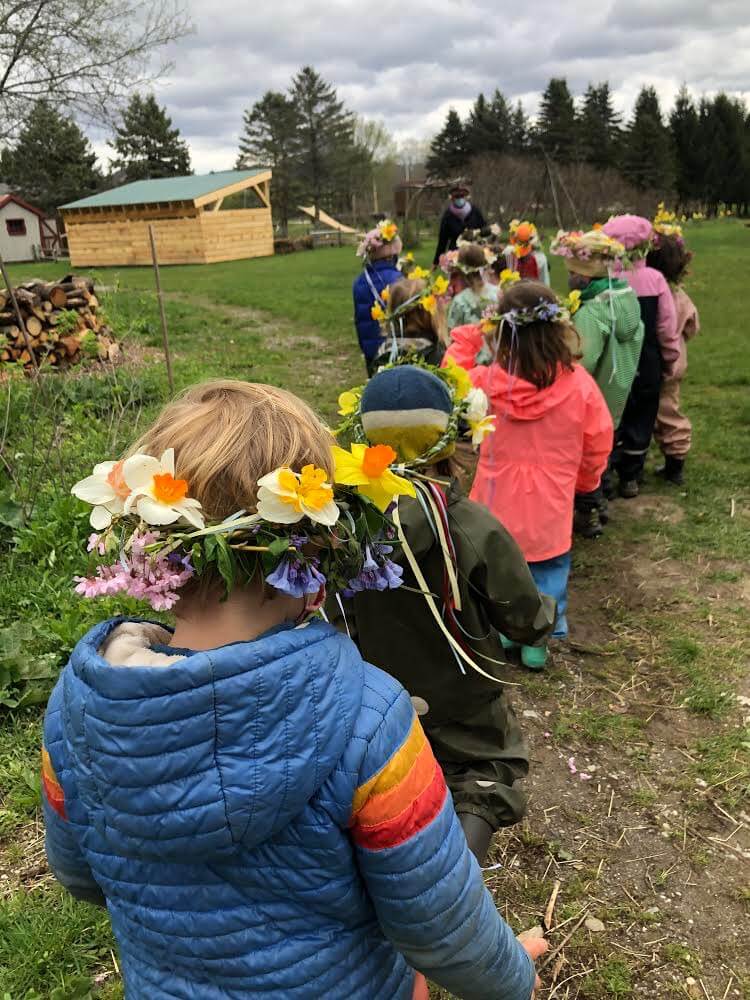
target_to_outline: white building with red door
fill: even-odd
[[[42,211],[29,204],[13,193],[0,194],[0,252],[5,262],[27,261],[46,256],[51,243],[57,243],[57,228],[54,220],[48,220]]]

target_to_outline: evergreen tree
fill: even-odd
[[[716,211],[721,203],[739,206],[746,205],[750,197],[749,183],[750,165],[750,150],[748,146],[748,134],[747,111],[744,103],[720,92],[713,101],[702,100],[699,114],[700,134],[702,198],[712,213]]]
[[[469,160],[469,152],[467,142],[466,129],[455,109],[451,108],[448,112],[444,127],[433,139],[430,146],[430,154],[426,163],[427,172],[432,177],[449,179],[464,170]]]
[[[565,78],[552,78],[549,83],[542,97],[535,133],[535,137],[549,157],[560,162],[570,162],[576,158],[577,146],[577,123],[574,102]]]
[[[469,157],[486,153],[503,153],[507,151],[510,139],[510,113],[505,99],[499,90],[496,90],[490,103],[481,92],[470,114],[466,127],[466,146]]]
[[[353,147],[354,115],[345,108],[334,89],[311,66],[306,66],[293,78],[290,94],[298,119],[300,177],[306,194],[312,199],[317,219],[323,197],[332,197],[341,181],[346,181],[350,175],[353,159],[361,159],[361,154]]]
[[[121,124],[115,128],[115,138],[110,144],[118,155],[113,161],[114,168],[124,170],[127,181],[186,175],[192,172],[189,150],[186,143],[181,139],[179,129],[172,127],[172,121],[164,108],[159,107],[153,94],[142,96],[135,92],[124,111]]]
[[[616,166],[621,117],[615,110],[612,103],[612,97],[608,81],[595,86],[590,83],[584,95],[578,126],[578,137],[581,156],[587,162],[600,169]]]
[[[509,147],[511,152],[516,155],[523,155],[528,151],[529,129],[529,122],[520,100],[519,100],[510,117],[509,140]]]
[[[683,208],[689,201],[701,197],[701,179],[705,163],[704,152],[701,146],[701,131],[698,112],[684,84],[678,94],[669,121],[671,139],[675,162],[675,184],[678,197]]]
[[[675,179],[670,136],[663,122],[658,97],[653,87],[643,87],[638,96],[631,122],[628,128],[623,147],[622,168],[623,175],[638,189],[655,189],[663,191],[670,187]]]
[[[16,142],[4,150],[0,162],[0,176],[25,199],[51,216],[61,204],[95,193],[103,180],[96,164],[96,156],[84,135],[74,121],[61,115],[44,99],[34,105]]]
[[[299,117],[293,102],[282,93],[269,91],[243,114],[243,129],[239,143],[239,154],[236,165],[237,169],[256,167],[266,167],[272,169],[272,207],[283,233],[287,232],[289,218],[299,185],[300,146],[298,136]]]

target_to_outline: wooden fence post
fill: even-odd
[[[160,313],[165,357],[170,395],[174,394],[174,384],[168,334],[168,329],[160,280],[160,276],[156,246],[153,225],[149,224],[148,228],[151,248],[157,295]]]

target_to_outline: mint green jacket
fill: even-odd
[[[624,409],[639,362],[644,333],[638,298],[625,280],[601,278],[595,279],[582,293],[581,304],[572,319],[581,339],[582,355],[581,363],[596,381],[604,397],[616,428]]]

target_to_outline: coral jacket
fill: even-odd
[[[485,390],[496,418],[496,431],[483,443],[471,499],[485,505],[512,533],[528,562],[537,562],[558,556],[570,550],[575,492],[590,492],[598,487],[613,445],[613,424],[606,402],[592,377],[580,366],[561,371],[551,386],[541,390],[523,379],[509,374],[498,364],[476,366],[475,358],[484,341],[478,326],[465,326],[452,330],[452,343],[446,355],[469,371],[473,384]]]

